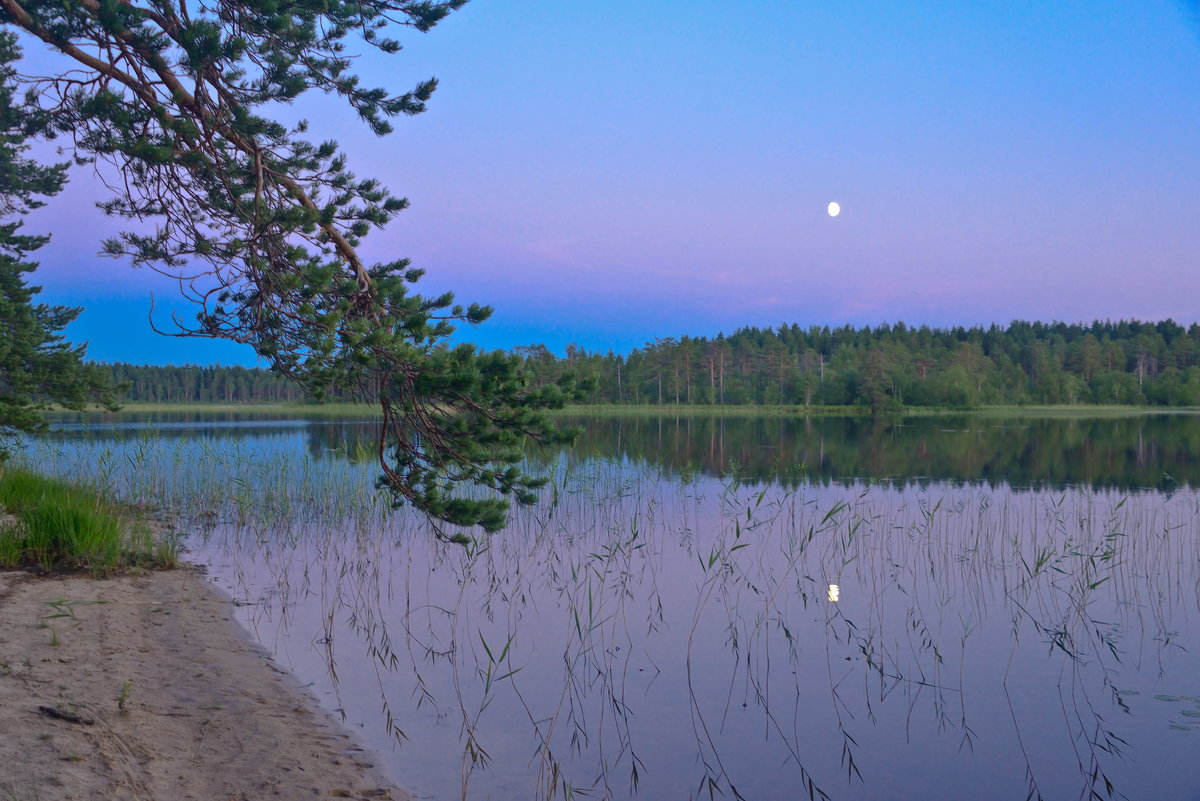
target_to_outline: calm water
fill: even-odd
[[[554,477],[541,502],[476,550],[438,544],[417,517],[389,512],[374,492],[370,423],[264,419],[235,415],[159,415],[68,423],[29,451],[27,459],[58,473],[91,476],[133,500],[165,504],[178,512],[193,556],[237,599],[242,622],[378,752],[392,776],[424,799],[527,799],[541,797],[794,799],[1200,798],[1200,650],[1196,620],[1200,610],[1200,416],[1181,415],[1069,420],[912,419],[900,424],[854,418],[646,418],[590,420],[576,449],[533,455],[535,467]]]

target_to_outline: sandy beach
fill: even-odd
[[[289,673],[278,668],[233,620],[231,601],[193,568],[100,580],[82,576],[42,578],[19,572],[0,572],[0,797],[3,801],[97,799],[239,801],[265,798],[411,799],[390,783],[345,730],[319,709],[311,695]]]

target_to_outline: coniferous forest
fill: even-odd
[[[1200,405],[1200,324],[1184,327],[1169,320],[1157,323],[1128,321],[1081,324],[1015,322],[1005,327],[940,328],[887,325],[872,328],[784,325],[773,329],[743,328],[728,336],[661,339],[625,354],[591,352],[571,344],[560,358],[541,345],[514,348],[534,385],[553,382],[566,372],[592,381],[587,400],[601,404],[863,406],[878,410],[911,406],[967,408],[983,405],[1063,404]],[[298,387],[265,369],[214,366],[140,366],[108,364],[114,383],[129,383],[126,401],[169,403],[256,403],[302,401]],[[331,391],[329,400],[351,399]]]
[[[304,395],[303,390],[295,383],[269,370],[236,366],[158,366],[113,363],[102,365],[109,370],[114,384],[125,386],[123,401],[139,403],[275,403],[301,401]]]

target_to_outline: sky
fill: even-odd
[[[426,35],[401,31],[404,51],[361,58],[363,82],[402,91],[433,75],[441,82],[425,114],[397,122],[395,133],[378,139],[328,97],[311,97],[282,114],[312,121],[312,139],[338,138],[359,175],[374,175],[413,204],[363,247],[371,259],[407,257],[428,272],[418,289],[495,306],[492,319],[457,336],[486,348],[541,343],[560,353],[569,342],[591,350],[626,352],[658,337],[711,336],[746,326],[924,324],[936,326],[1006,324],[1014,319],[1077,322],[1105,319],[1200,321],[1200,13],[1196,0],[909,2],[902,0],[763,0],[742,4],[704,0],[474,0]],[[89,342],[90,358],[147,363],[256,363],[244,346],[154,335],[147,321],[151,294],[158,309],[192,315],[168,279],[98,255],[100,240],[118,228],[93,207],[106,191],[90,171],[79,169],[66,192],[29,219],[28,229],[52,233],[34,277],[47,301],[85,306],[68,335]],[[836,219],[825,211],[832,200],[842,205]]]

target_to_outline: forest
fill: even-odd
[[[1168,320],[1156,323],[1128,321],[1082,324],[1014,322],[1006,326],[937,328],[899,323],[875,327],[782,325],[777,328],[743,328],[727,336],[659,339],[626,354],[591,352],[571,344],[561,358],[542,345],[513,348],[532,385],[545,385],[569,372],[588,381],[587,401],[599,404],[858,406],[881,410],[916,407],[973,408],[981,405],[1074,404],[1200,406],[1200,325],[1183,326]],[[124,397],[129,402],[186,403],[249,403],[304,401],[303,389],[266,369],[213,366],[140,366],[118,363],[106,365],[115,383],[129,385]],[[327,399],[350,400],[346,393],[332,390]]]
[[[136,365],[125,363],[99,363],[101,367],[108,370],[113,384],[123,388],[122,398],[125,402],[144,403],[280,403],[302,401],[305,396],[303,388],[298,384],[267,369],[236,366],[166,366]]]
[[[871,328],[783,325],[775,329],[743,328],[728,336],[657,340],[626,355],[591,353],[570,345],[562,359],[540,346],[516,349],[536,383],[551,381],[567,370],[595,382],[590,399],[595,403],[859,406],[881,409],[920,406],[970,408],[982,405],[1099,404],[1185,406],[1200,405],[1200,325],[1185,327],[1170,320],[1157,323],[1128,321],[1082,324],[1014,322],[1007,326],[936,328],[899,323]]]

